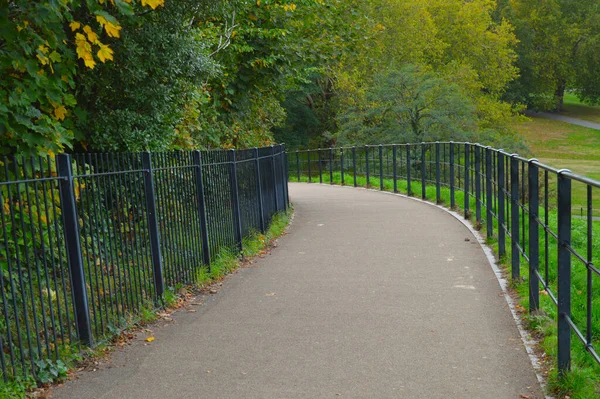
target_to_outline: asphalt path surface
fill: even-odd
[[[262,398],[461,398],[468,399],[542,398],[536,376],[495,275],[475,237],[463,224],[441,209],[408,199],[367,190],[312,184],[290,184],[290,196],[295,205],[295,217],[287,235],[281,238],[271,254],[227,277],[216,294],[198,298],[193,310],[176,312],[171,322],[161,322],[152,327],[153,343],[143,340],[151,332],[142,332],[130,347],[116,351],[108,362],[100,362],[96,371],[84,371],[78,378],[54,390],[53,399]]]

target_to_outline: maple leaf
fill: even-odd
[[[100,48],[97,53],[98,59],[105,64],[106,60],[113,60],[113,51],[108,45],[100,44]]]
[[[157,8],[159,6],[163,6],[164,4],[164,0],[142,0],[142,6],[150,6],[153,10]]]
[[[55,108],[54,109],[54,113],[55,117],[59,120],[64,120],[67,112],[66,108],[63,106],[61,105]]]
[[[81,24],[79,22],[75,21],[74,21],[69,24],[69,25],[72,31],[78,30],[80,28]]]

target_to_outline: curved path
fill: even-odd
[[[600,123],[598,123],[581,119],[567,116],[548,112],[544,112],[526,111],[525,114],[529,116],[541,117],[543,118],[557,120],[563,122],[597,130],[600,130]]]
[[[288,233],[270,255],[228,277],[217,294],[203,298],[196,312],[179,312],[172,323],[154,329],[156,340],[148,345],[141,336],[129,349],[116,353],[108,363],[55,390],[53,398],[151,399],[156,398],[446,398],[541,398],[540,388],[499,284],[479,244],[466,227],[443,210],[419,202],[371,191],[313,184],[290,184],[290,195],[297,213]]]

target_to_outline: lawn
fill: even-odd
[[[570,93],[566,93],[564,100],[564,111],[560,114],[567,116],[581,119],[593,122],[600,123],[600,106],[594,106],[585,104],[580,101],[575,95]]]
[[[542,162],[554,167],[568,169],[575,173],[589,177],[596,180],[600,180],[600,131],[553,120],[536,117],[532,117],[529,121],[519,123],[514,125],[515,130],[520,134],[529,148],[533,157],[537,158]],[[573,213],[584,213],[587,206],[587,189],[585,185],[578,183],[573,183]],[[594,216],[600,216],[600,190],[594,188],[593,211]]]

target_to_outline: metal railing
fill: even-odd
[[[82,345],[89,346],[127,325],[143,309],[152,309],[158,304],[166,288],[194,282],[202,267],[210,269],[211,259],[225,248],[237,252],[241,250],[243,239],[255,232],[264,232],[274,214],[288,208],[285,149],[281,145],[264,148],[240,150],[112,154],[61,154],[53,158],[4,157],[0,159],[0,334],[0,368],[4,382],[17,378],[36,378],[48,365],[80,350]]]
[[[556,321],[558,369],[562,372],[571,368],[572,335],[576,336],[595,362],[600,363],[600,358],[596,349],[600,335],[600,327],[594,318],[593,307],[600,299],[599,269],[592,261],[600,256],[600,194],[600,182],[543,164],[535,159],[526,159],[514,154],[473,143],[438,142],[426,143],[331,148],[288,152],[288,168],[292,180],[368,187],[419,196],[456,209],[459,205],[463,210],[465,218],[473,218],[478,227],[485,228],[488,240],[496,246],[498,257],[509,259],[511,276],[514,281],[528,280],[528,295],[529,311],[534,314],[543,308]],[[585,216],[579,216],[573,209],[586,209]],[[523,261],[528,263],[528,269],[524,270],[521,265]],[[540,299],[549,306],[540,306]]]

